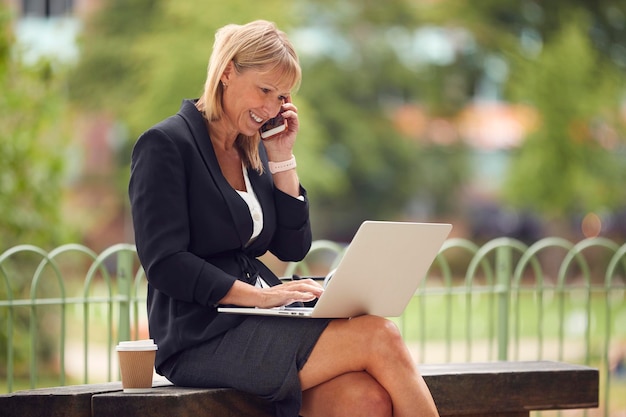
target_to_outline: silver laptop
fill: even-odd
[[[222,307],[217,310],[222,313],[274,315],[287,317],[316,318],[347,318],[367,314],[385,317],[395,317],[401,315],[413,296],[420,282],[424,278],[452,228],[451,224],[372,221],[365,221],[359,228],[337,267],[325,280],[325,290],[314,307],[280,307],[267,309],[248,307]]]

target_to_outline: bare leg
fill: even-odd
[[[342,375],[307,390],[303,392],[303,404],[300,414],[304,417],[392,417],[392,406],[390,397],[383,387],[379,384],[366,372],[350,372]]]
[[[394,417],[438,417],[438,413],[430,392],[418,370],[395,324],[383,318],[372,316],[363,316],[347,320],[333,320],[322,334],[300,374],[300,378],[303,392],[348,373],[366,372],[386,391],[391,399]],[[327,391],[320,388],[321,396]]]

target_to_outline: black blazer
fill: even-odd
[[[283,261],[299,261],[305,256],[312,244],[308,202],[305,190],[301,188],[304,202],[292,197],[275,188],[267,164],[267,156],[262,142],[258,147],[266,171],[261,176],[254,170],[248,170],[250,181],[262,207],[264,220],[263,230],[256,240],[246,248],[253,226],[248,206],[227,181],[220,170],[203,118],[192,101],[185,100],[177,114],[156,125],[141,135],[133,148],[129,191],[138,255],[148,280],[148,311],[150,335],[158,345],[156,367],[173,354],[217,335],[238,324],[244,318],[236,315],[217,315],[216,304],[226,295],[236,279],[249,281],[257,272],[272,286],[281,282],[258,258],[269,250]]]

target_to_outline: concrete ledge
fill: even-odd
[[[549,361],[527,362],[498,362],[421,365],[420,369],[433,395],[441,416],[488,416],[527,417],[530,411],[538,410],[591,408],[598,406],[599,380],[598,370],[590,367]],[[229,389],[206,389],[175,387],[166,382],[156,382],[153,392],[141,394],[124,394],[120,382],[115,383],[72,386],[22,391],[0,396],[0,408],[3,416],[10,417],[62,416],[73,417],[118,417],[143,413],[152,417],[226,417],[271,417],[272,405],[255,396]]]

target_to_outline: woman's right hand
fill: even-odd
[[[308,302],[320,297],[324,290],[320,284],[311,279],[301,279],[299,280],[289,281],[279,285],[262,289],[263,297],[262,304],[257,307],[268,308],[277,307],[287,305],[296,302]]]
[[[302,279],[287,282],[267,288],[259,288],[240,281],[236,281],[224,298],[220,300],[219,304],[229,304],[248,307],[272,308],[287,305],[296,302],[304,302],[311,301],[320,297],[324,290],[320,284],[311,279]]]

